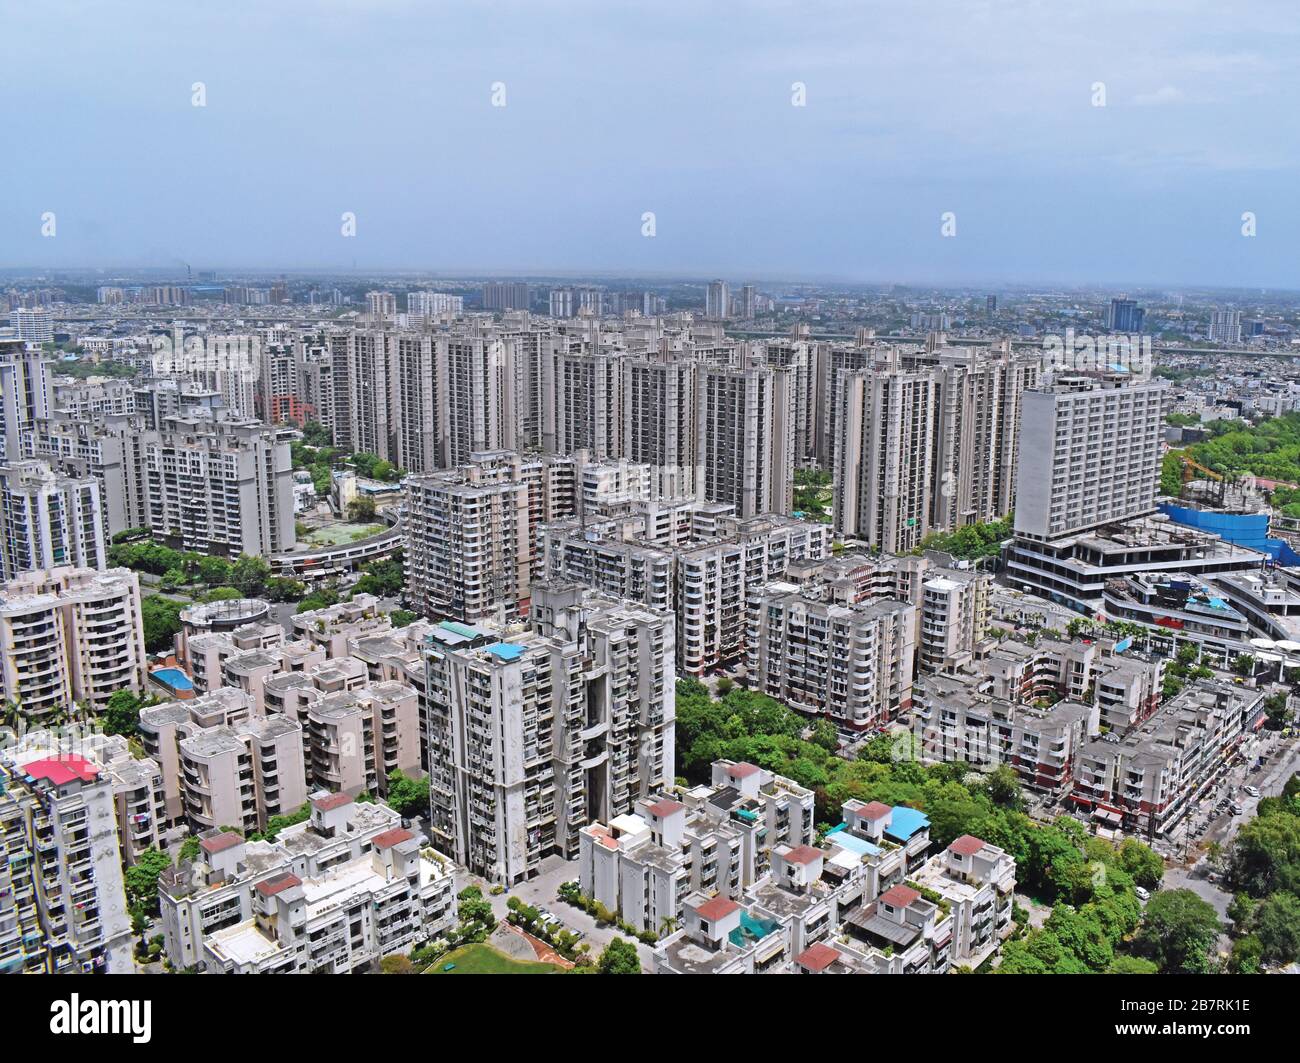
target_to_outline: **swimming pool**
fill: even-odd
[[[193,683],[184,672],[177,668],[170,667],[155,670],[150,674],[154,679],[171,690],[179,692],[193,690]]]

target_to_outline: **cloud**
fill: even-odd
[[[1165,85],[1155,91],[1136,95],[1132,101],[1138,106],[1162,106],[1180,103],[1184,101],[1186,95],[1179,89],[1170,85]]]

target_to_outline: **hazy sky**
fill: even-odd
[[[5,105],[5,164],[0,173],[0,266],[155,265],[424,269],[529,272],[553,270],[917,282],[1136,282],[1296,287],[1300,238],[1300,24],[1294,0],[938,0],[751,2],[601,0],[429,3],[388,0],[120,3],[6,2],[0,12],[0,89]],[[342,212],[356,212],[357,236],[340,236]],[[956,213],[956,237],[940,237],[942,212]],[[1241,236],[1243,211],[1257,215],[1257,237]],[[806,107],[791,106],[792,82],[806,84]],[[44,211],[56,213],[56,237],[41,237]],[[207,107],[191,106],[192,84],[206,84]],[[656,213],[656,236],[641,236],[644,211]],[[506,107],[492,107],[492,83],[505,83]],[[1105,83],[1106,107],[1092,106],[1094,82]]]

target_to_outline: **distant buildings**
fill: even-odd
[[[1142,333],[1145,321],[1145,310],[1137,305],[1135,300],[1124,298],[1112,298],[1104,316],[1104,326],[1108,331],[1123,333]]]
[[[1214,310],[1210,315],[1208,330],[1208,339],[1212,342],[1217,342],[1229,344],[1239,344],[1242,339],[1242,319],[1240,310]]]

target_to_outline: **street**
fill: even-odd
[[[563,882],[576,879],[578,874],[577,861],[565,861],[556,855],[543,860],[539,876],[510,888],[507,892],[494,896],[490,892],[490,883],[459,868],[454,879],[457,893],[471,883],[481,886],[485,898],[491,903],[495,916],[504,921],[509,911],[507,903],[511,896],[517,896],[524,903],[533,907],[545,907],[569,929],[584,934],[581,943],[590,944],[589,955],[594,962],[610,941],[617,936],[628,940],[628,936],[612,926],[600,926],[594,918],[583,910],[561,901],[558,896],[558,888]],[[651,970],[652,949],[639,941],[635,941],[643,972]]]

